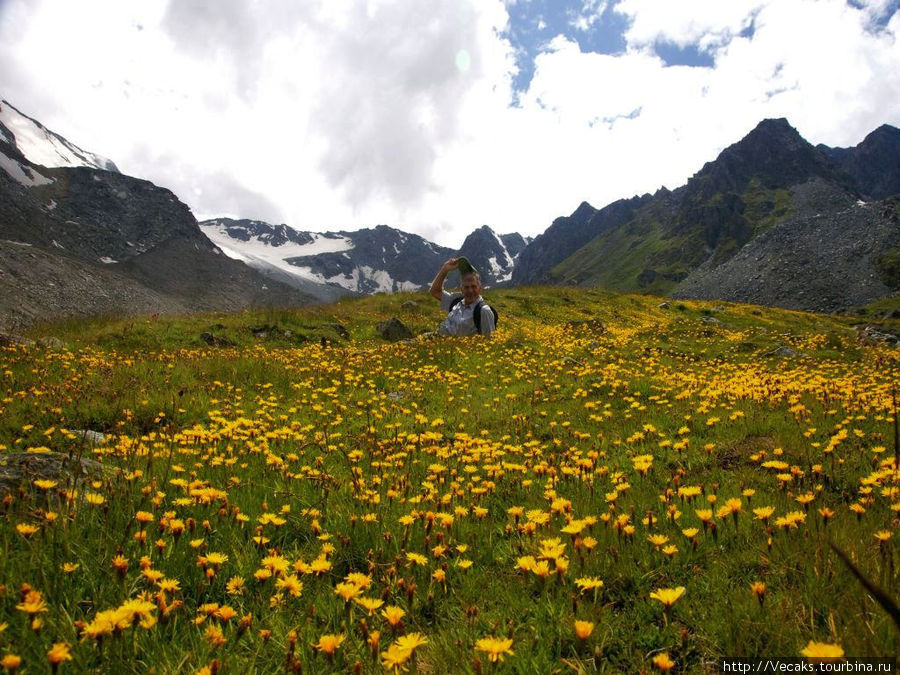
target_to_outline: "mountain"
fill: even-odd
[[[480,273],[486,287],[509,281],[517,256],[528,242],[520,234],[498,235],[485,225],[468,236],[459,251],[434,244],[417,235],[404,232],[384,225],[357,230],[320,233],[296,230],[284,224],[274,225],[260,221],[219,218],[201,222],[200,227],[207,237],[229,256],[244,262],[270,277],[277,278],[325,301],[333,300],[342,295],[419,290],[428,287],[443,262],[451,256],[466,255]]]
[[[900,193],[900,129],[887,125],[883,125],[866,136],[860,144],[853,148],[832,148],[822,145],[816,146],[841,168],[852,181],[855,188],[865,200],[879,200]]]
[[[898,290],[889,284],[892,253],[900,238],[892,205],[877,201],[896,192],[900,174],[896,128],[882,126],[852,150],[811,146],[785,119],[765,120],[740,141],[724,149],[715,160],[707,163],[681,187],[616,202],[599,211],[584,203],[571,217],[558,219],[522,252],[512,281],[573,284],[688,297],[718,298],[827,311],[867,302]],[[835,262],[839,255],[858,255],[851,268]],[[861,249],[852,243],[859,238],[871,243]]]
[[[118,169],[111,160],[81,149],[54,132],[47,129],[39,122],[25,115],[5,100],[0,100],[0,142],[15,146],[33,164],[49,167],[88,167],[118,173]]]
[[[551,269],[604,231],[611,230],[632,218],[636,209],[648,201],[649,196],[616,201],[599,211],[584,201],[570,216],[557,218],[543,234],[536,236],[520,254],[518,262],[511,278],[513,285],[535,284],[547,281]]]
[[[521,235],[517,233],[498,235],[486,224],[467,235],[457,255],[466,257],[479,272],[483,285],[487,288],[510,282],[519,255],[526,247],[529,241]]]
[[[308,304],[313,298],[292,288],[268,279],[245,265],[227,258],[204,236],[187,206],[168,190],[117,172],[111,162],[81,149],[3,102],[0,138],[0,329],[14,328],[37,321],[79,315],[229,310],[258,305]],[[31,158],[62,165],[50,168]]]
[[[220,218],[201,222],[200,227],[207,237],[228,255],[269,274],[286,275],[287,282],[327,300],[343,295],[418,290],[429,283],[444,260],[454,254],[452,249],[437,246],[417,235],[407,233],[384,225],[360,230],[318,233],[295,230],[286,225],[273,225],[260,221]]]

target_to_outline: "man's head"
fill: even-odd
[[[469,305],[476,301],[481,294],[482,286],[478,273],[473,271],[461,276],[461,290],[463,294],[463,299],[466,305]]]

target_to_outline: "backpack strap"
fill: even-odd
[[[476,303],[476,304],[473,310],[473,318],[477,333],[481,335],[481,310],[484,304],[483,300]]]

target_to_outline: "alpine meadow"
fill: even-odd
[[[388,343],[374,333],[375,323],[397,316],[417,333],[434,327],[441,317],[424,292],[369,296],[312,308],[129,318],[79,319],[39,326],[0,347],[0,505],[0,667],[27,672],[376,673],[716,672],[721,658],[766,654],[795,657],[896,656],[897,535],[900,507],[895,379],[899,352],[855,329],[853,316],[819,315],[745,305],[623,295],[596,289],[531,287],[490,291],[502,319],[493,338],[421,339]]]

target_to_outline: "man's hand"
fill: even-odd
[[[459,258],[450,258],[442,265],[441,271],[448,273],[459,268]]]

